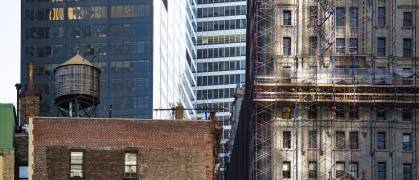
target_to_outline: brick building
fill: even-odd
[[[30,118],[29,149],[29,179],[81,179],[88,179],[213,179],[218,147],[222,133],[222,128],[216,121],[162,120],[118,119],[103,119],[34,117]]]
[[[14,108],[13,104],[0,104],[0,180],[8,180],[14,178],[14,157],[15,151],[13,139],[15,123]]]

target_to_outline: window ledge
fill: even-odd
[[[375,26],[378,28],[388,28],[388,26]]]
[[[293,149],[287,148],[281,148],[282,151],[293,151]]]
[[[405,153],[413,153],[413,151],[411,150],[403,150],[400,152]]]
[[[376,152],[390,152],[386,149],[376,149]]]
[[[289,28],[293,28],[295,26],[291,25],[281,25],[281,27]]]
[[[335,151],[355,151],[360,152],[363,150],[359,149],[335,149]]]
[[[401,29],[403,29],[410,30],[414,28],[410,27],[403,27],[405,26],[401,27]]]

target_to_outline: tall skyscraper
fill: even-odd
[[[197,107],[200,108],[206,107],[211,108],[228,108],[229,110],[225,111],[221,110],[217,113],[217,119],[222,120],[224,129],[219,158],[222,164],[221,173],[225,171],[224,163],[226,160],[228,151],[226,143],[229,137],[231,126],[230,121],[230,108],[231,104],[234,99],[234,94],[237,84],[245,82],[245,65],[246,27],[246,0],[197,0],[198,6],[197,15],[198,19],[197,34],[197,87],[195,88],[197,92]],[[206,119],[205,111],[198,111],[198,118]]]
[[[112,117],[145,118],[161,118],[168,119],[172,117],[172,112],[159,111],[153,112],[154,108],[169,108],[181,103],[187,108],[192,108],[195,98],[192,87],[196,85],[192,72],[194,68],[196,34],[194,30],[196,26],[196,20],[194,10],[196,6],[195,0],[172,1],[162,0],[122,1],[107,0],[22,0],[21,39],[21,80],[24,85],[27,81],[26,75],[28,62],[33,61],[35,65],[35,88],[42,93],[41,110],[41,116],[61,116],[54,104],[54,69],[78,53],[101,69],[101,94],[98,117],[107,117],[109,113],[109,108],[112,104]],[[185,119],[196,119],[196,114],[193,110],[185,112]]]

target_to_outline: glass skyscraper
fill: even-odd
[[[195,14],[196,5],[195,0],[178,0],[174,1],[162,0],[59,0],[22,0],[21,23],[21,81],[24,86],[27,82],[27,71],[29,61],[34,62],[35,78],[34,77],[36,89],[42,93],[41,110],[41,116],[61,116],[54,104],[54,69],[78,53],[101,69],[99,117],[108,117],[110,104],[112,107],[112,117],[141,118],[157,118],[168,119],[172,118],[172,112],[161,111],[153,112],[154,108],[171,108],[180,103],[187,108],[193,108],[196,97],[192,88],[195,84],[192,72],[195,68],[196,49],[194,45],[196,41],[196,19]],[[185,119],[196,119],[196,112],[192,110],[185,112]]]
[[[198,6],[197,15],[198,19],[197,34],[197,71],[196,75],[197,79],[197,85],[195,89],[197,93],[197,107],[200,108],[206,107],[211,108],[228,108],[228,111],[219,110],[217,114],[217,119],[222,120],[224,129],[219,158],[222,164],[221,171],[221,177],[224,172],[225,168],[224,162],[228,159],[228,151],[226,142],[228,141],[231,127],[229,119],[231,115],[230,110],[230,106],[234,99],[234,94],[237,84],[245,82],[246,28],[246,0],[197,0]],[[201,110],[198,113],[198,118],[202,119],[206,119],[205,112]]]

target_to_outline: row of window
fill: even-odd
[[[197,59],[217,58],[227,57],[244,56],[246,55],[246,47],[244,46],[240,46],[242,47],[236,46],[238,47],[227,47],[215,48],[197,49]]]
[[[25,0],[26,3],[30,3],[43,2],[62,2],[65,0]],[[70,1],[72,0],[67,0]]]
[[[246,5],[241,5],[237,6],[230,6],[212,7],[202,8],[198,8],[197,14],[198,18],[217,17],[231,16],[242,15],[246,15]]]
[[[234,2],[238,2],[245,1],[247,0],[197,0],[197,3],[200,4],[206,4],[221,3]]]
[[[202,36],[198,36],[197,39],[197,45],[206,45],[219,44],[238,43],[246,42],[246,35],[244,34],[229,34],[225,35],[216,35]]]
[[[64,2],[64,0],[25,0],[26,3],[30,3],[45,2]],[[73,1],[93,1],[91,0],[66,0],[70,2]]]
[[[230,110],[231,102],[215,102],[213,103],[197,104],[197,108],[208,108],[207,112],[229,112]],[[204,113],[207,111],[203,110],[198,110],[197,113]],[[211,108],[224,108],[226,109],[211,110]],[[224,119],[227,120],[227,118]],[[234,89],[233,87],[232,89]]]
[[[197,63],[197,72],[214,72],[223,71],[240,70],[244,70],[245,68],[245,60],[241,60],[239,61],[223,61],[213,62]]]
[[[85,161],[87,154],[86,152],[80,151],[74,151],[70,152],[70,178],[83,178],[86,170],[85,167]],[[125,152],[124,155],[124,178],[137,178],[137,171],[138,153],[136,152]]]
[[[108,35],[107,25],[101,25],[74,25],[68,27],[68,38],[80,38],[103,37],[107,37]],[[139,24],[112,24],[110,31],[111,31],[110,35],[114,37],[123,36],[146,35],[151,35],[151,23],[141,23]],[[25,28],[25,39],[59,39],[64,38],[65,31],[63,26],[54,26],[50,27],[35,27]]]
[[[90,43],[86,44],[69,44],[67,50],[67,56],[73,56],[79,53],[85,55],[108,55],[107,44],[105,43]],[[33,46],[25,47],[25,57],[28,58],[53,57],[60,57],[64,56],[64,45],[49,45],[47,46]],[[145,46],[149,47],[149,42],[140,41],[138,42],[122,42],[110,43],[109,48],[110,46],[109,54],[115,54],[113,55],[122,54],[130,54],[145,53]]]
[[[335,136],[335,148],[337,149],[341,149],[341,150],[346,148],[346,143],[345,145],[346,139],[345,132],[343,131],[336,131]],[[359,133],[357,132],[349,132],[349,149],[359,149]],[[412,141],[411,134],[409,133],[403,133],[402,138],[402,146],[404,151],[411,151],[412,149]],[[291,149],[291,144],[292,140],[291,131],[283,131],[283,144],[282,148],[287,149]],[[384,132],[378,132],[377,135],[377,149],[386,149],[386,133]],[[318,144],[317,143],[317,131],[309,131],[308,142],[308,148],[317,148]]]
[[[111,97],[110,100],[110,104],[112,104],[112,108],[113,110],[130,109],[138,109],[149,108],[151,104],[151,100],[149,96],[125,96],[123,97]]]
[[[352,162],[354,161],[349,162],[349,168],[350,169],[346,170],[345,165],[347,163],[343,162],[339,161],[338,163],[337,161],[335,166],[336,170],[335,174],[336,178],[340,178],[345,176],[347,170],[348,171],[350,176],[355,178],[359,178],[359,163],[357,162]],[[377,165],[377,179],[386,179],[386,162],[378,162]],[[282,177],[285,178],[291,178],[291,163],[288,161],[283,161],[282,164]],[[317,178],[317,162],[315,161],[309,161],[308,168],[308,174],[309,178]],[[412,175],[412,169],[411,163],[404,163],[403,166],[403,179],[406,180],[410,180]]]
[[[351,106],[348,108],[336,108],[335,113],[335,118],[340,119],[359,119],[359,107],[355,107]],[[379,107],[381,108],[376,108],[376,120],[387,120],[386,113],[386,108]],[[402,111],[402,121],[411,121],[412,119],[412,110],[409,108],[403,108]],[[308,115],[308,119],[316,119],[318,115],[317,109],[315,108],[310,108],[307,113]],[[294,111],[288,108],[284,108],[282,114],[283,119],[291,119],[293,114],[289,114]],[[349,110],[348,114],[345,112]]]
[[[379,37],[377,40],[377,50],[376,55],[379,56],[385,56],[386,54],[386,39],[383,37]],[[412,42],[410,38],[404,38],[403,41],[403,57],[411,57],[412,55]],[[336,38],[336,54],[344,54],[346,53],[345,38]],[[283,55],[291,55],[291,38],[289,37],[283,37]],[[358,54],[358,38],[349,38],[349,53],[352,54]],[[310,37],[309,42],[309,54],[314,56],[317,48],[317,38],[315,37]]]
[[[122,73],[141,72],[147,72],[151,71],[150,68],[150,60],[119,60],[115,61],[111,61],[110,70],[111,73]],[[36,64],[38,65],[34,65],[34,75],[37,76],[44,76],[44,75],[48,76],[52,74],[53,74],[53,70],[60,64]],[[97,62],[93,62],[95,66],[101,69],[102,73],[107,71],[107,62],[99,61],[100,62],[95,61]],[[25,65],[25,73],[27,76],[28,69],[27,65],[26,67]]]
[[[222,89],[215,89],[201,90],[197,90],[197,100],[217,99],[230,98],[234,98],[234,96],[235,88],[226,88]],[[227,76],[224,77],[228,77],[228,74]]]
[[[116,91],[114,92],[125,91],[133,91],[140,90],[149,89],[151,85],[150,80],[150,78],[128,78],[126,79],[111,79],[110,84],[110,91]]]
[[[358,22],[359,16],[358,7],[350,7],[349,9],[350,27],[358,27]],[[336,16],[336,26],[345,26],[345,8],[343,7],[336,7],[336,12],[335,10]],[[385,26],[386,24],[386,11],[385,7],[378,7],[377,10],[377,18],[376,22],[377,26]],[[412,13],[410,12],[403,12],[403,27],[412,27]],[[310,25],[314,25],[316,24],[317,16],[317,7],[315,6],[311,6],[309,12],[310,10]],[[283,25],[291,25],[291,11],[289,10],[284,10],[283,13]]]
[[[94,19],[107,18],[107,6],[92,6],[88,7],[68,7],[68,19],[71,20],[90,19]],[[64,20],[64,8],[42,8],[38,9],[25,9],[25,21],[47,21]],[[111,18],[137,17],[147,17],[151,15],[151,10],[150,5],[121,5],[117,6],[111,6]]]
[[[229,74],[231,75],[226,74],[228,75],[224,75],[206,76],[201,76],[197,77],[197,85],[200,86],[205,86],[222,85],[233,84],[244,83],[245,81],[245,74]],[[218,98],[214,96],[213,100]]]
[[[246,27],[246,19],[235,19],[231,20],[226,20],[212,21],[208,21],[198,22],[197,32],[211,31],[226,30],[241,29],[245,29]]]

